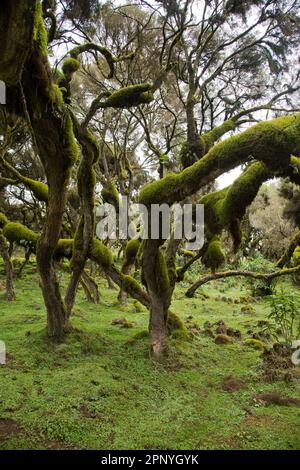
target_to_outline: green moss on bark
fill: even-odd
[[[48,36],[47,31],[44,23],[43,14],[42,2],[38,1],[36,8],[35,20],[34,25],[34,33],[33,38],[36,43],[41,51],[43,55],[47,56]]]
[[[220,239],[216,236],[214,236],[209,243],[207,250],[202,259],[203,262],[205,266],[211,268],[213,272],[217,270],[225,261],[225,255],[223,251],[222,246]]]
[[[123,88],[111,94],[107,99],[103,107],[121,108],[128,108],[142,104],[150,103],[153,99],[153,94],[151,91],[151,84],[146,83],[146,84],[131,85]]]
[[[111,204],[115,207],[118,208],[120,203],[118,191],[113,182],[109,182],[102,188],[101,195],[102,197],[104,202],[107,203]]]
[[[91,257],[96,261],[104,268],[108,268],[112,265],[113,261],[113,256],[111,251],[100,241],[96,239],[93,239],[91,251]]]
[[[164,202],[170,204],[180,201],[192,194],[225,172],[252,159],[260,161],[273,171],[278,171],[289,166],[292,154],[296,156],[300,154],[300,113],[293,115],[286,116],[267,122],[260,123],[238,134],[216,144],[202,159],[178,174],[170,174],[161,180],[145,185],[140,194],[140,203],[147,205]]]
[[[67,148],[68,159],[69,167],[73,166],[76,162],[78,158],[78,146],[75,137],[74,133],[72,120],[70,115],[71,114],[67,113],[64,122],[65,140],[65,144]]]
[[[4,214],[0,212],[0,229],[1,229],[8,223],[8,219],[7,218]]]
[[[3,229],[3,235],[11,242],[15,242],[21,245],[31,244],[34,246],[36,245],[38,238],[38,234],[29,229],[20,223],[7,222]]]
[[[127,292],[127,293],[133,297],[134,297],[135,293],[137,295],[141,292],[141,288],[138,282],[133,277],[129,275],[121,274],[122,284],[122,289]]]

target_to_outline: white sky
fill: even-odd
[[[217,187],[218,189],[222,189],[232,184],[235,179],[242,173],[241,166],[238,167],[222,175],[216,179]]]

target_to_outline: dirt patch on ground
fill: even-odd
[[[276,342],[271,349],[265,349],[262,355],[263,363],[263,372],[261,376],[262,380],[272,383],[278,381],[278,380],[293,381],[293,373],[294,366],[291,360],[291,355],[292,353],[290,349]]]
[[[245,425],[248,426],[255,426],[260,425],[265,426],[269,425],[274,422],[274,418],[271,417],[267,415],[261,415],[259,416],[255,414],[248,414],[245,418]]]
[[[267,406],[267,405],[274,404],[282,406],[292,406],[292,405],[300,407],[300,400],[296,398],[289,397],[285,397],[281,395],[277,392],[271,392],[267,393],[256,394],[253,398],[255,402],[263,404]]]
[[[66,444],[58,441],[45,441],[44,443],[43,441],[43,446],[48,450],[78,450],[79,448],[74,445],[70,444]]]
[[[235,392],[244,389],[246,385],[244,380],[236,378],[232,376],[227,376],[223,378],[222,389],[227,392]]]
[[[11,419],[7,418],[0,418],[0,441],[3,441],[15,435],[17,435],[21,433],[21,428],[17,422]]]

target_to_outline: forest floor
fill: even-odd
[[[183,296],[187,286],[183,283],[178,286],[172,308],[190,329],[191,336],[188,340],[178,337],[170,338],[168,355],[163,362],[154,361],[149,355],[149,340],[143,332],[147,331],[148,315],[146,309],[137,312],[133,301],[129,300],[127,309],[117,304],[117,290],[109,290],[103,280],[100,284],[102,300],[100,305],[88,304],[80,289],[72,322],[74,329],[63,344],[53,345],[47,340],[45,328],[45,311],[36,275],[27,269],[23,277],[15,282],[17,300],[10,304],[6,302],[4,289],[0,293],[0,339],[7,344],[7,364],[0,366],[0,449],[300,449],[300,404],[280,405],[257,400],[257,394],[277,392],[283,397],[300,398],[300,368],[293,368],[293,380],[284,380],[285,375],[274,381],[266,379],[262,352],[245,345],[244,340],[252,336],[249,331],[259,331],[258,322],[266,318],[269,307],[265,300],[252,302],[246,285],[236,280],[219,281],[206,286],[192,300]],[[227,345],[215,344],[214,339],[204,334],[204,321],[213,323],[221,320],[228,326],[241,331],[242,337]],[[134,325],[128,328],[112,324],[112,320],[123,316]]]

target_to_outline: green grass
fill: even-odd
[[[100,305],[93,305],[86,302],[82,291],[79,292],[72,323],[75,329],[67,338],[64,344],[54,345],[47,340],[45,328],[45,311],[36,275],[26,271],[22,279],[16,281],[17,301],[6,303],[4,290],[0,292],[0,339],[6,342],[8,361],[5,366],[0,366],[0,449],[62,449],[66,448],[85,449],[300,449],[299,421],[300,411],[296,406],[260,405],[254,402],[253,397],[257,393],[276,390],[287,396],[300,397],[299,384],[283,382],[267,383],[261,379],[262,366],[261,353],[243,345],[241,340],[225,346],[216,345],[213,340],[201,333],[189,341],[169,340],[169,355],[162,364],[154,361],[149,356],[149,341],[147,337],[138,338],[138,334],[147,329],[148,315],[146,310],[136,314],[133,302],[129,301],[128,309],[120,308],[116,301],[117,291],[108,290],[104,281],[100,282],[102,301]],[[203,289],[210,297],[205,301],[200,294],[194,299],[184,297],[185,285],[181,284],[177,289],[172,308],[188,324],[203,326],[204,321],[224,320],[228,326],[241,329],[244,340],[248,337],[246,332],[257,320],[265,318],[268,308],[265,302],[252,304],[255,310],[252,314],[241,313],[241,305],[218,299],[219,294],[234,298],[250,295],[245,286],[232,282],[218,282]],[[246,388],[233,393],[222,391],[223,378],[229,375],[245,380]],[[112,319],[124,316],[135,325],[130,329],[111,325]],[[1,430],[1,423],[15,423],[6,434]]]

